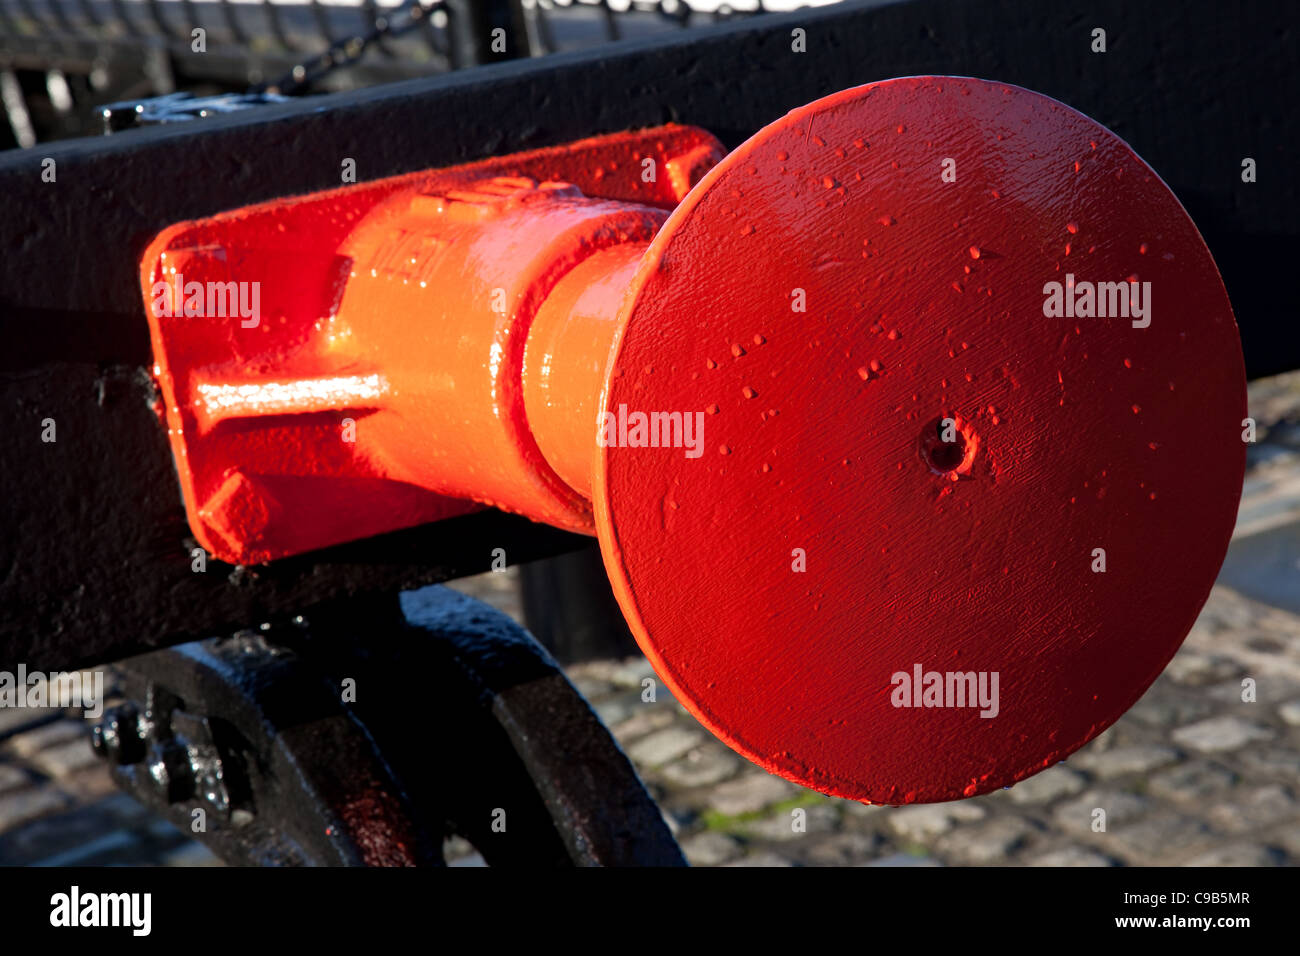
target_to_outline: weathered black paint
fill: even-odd
[[[197,836],[230,863],[270,865],[439,865],[444,834],[454,833],[470,840],[491,866],[681,866],[685,862],[659,811],[616,742],[545,650],[506,615],[448,588],[432,587],[401,596],[323,610],[302,625],[200,642],[130,658],[120,664],[129,694],[139,701],[164,701],[153,715],[153,736],[168,739],[176,722],[172,708],[206,719],[231,797],[228,812],[191,790],[169,795],[150,776],[143,761],[121,761],[113,776],[120,786],[181,827],[188,828],[195,808],[204,808],[208,828]],[[342,679],[355,681],[349,701],[341,702]],[[504,811],[505,830],[493,828],[497,809]]]

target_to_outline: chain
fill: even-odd
[[[296,65],[278,81],[252,87],[251,93],[293,93],[307,86],[329,72],[352,64],[359,60],[373,44],[385,38],[403,35],[421,24],[432,14],[446,9],[444,0],[412,0],[389,15],[376,16],[373,27],[368,33],[333,42],[326,51],[311,59]]]

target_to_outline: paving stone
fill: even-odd
[[[730,751],[718,744],[707,743],[688,752],[683,756],[664,766],[661,771],[662,775],[669,783],[686,788],[715,785],[734,776],[741,768],[741,760]]]
[[[663,689],[662,681],[659,680],[648,660],[644,658],[629,658],[622,665],[609,675],[611,682],[621,687],[633,688],[639,691],[643,688],[643,679],[650,678],[656,681],[658,691]]]
[[[1176,743],[1206,753],[1226,752],[1237,749],[1249,743],[1271,739],[1276,733],[1271,729],[1236,716],[1220,716],[1176,729],[1171,736]]]
[[[575,675],[594,678],[615,684],[614,674],[632,659],[610,658],[601,658],[576,662],[564,666],[565,673],[572,680]]]
[[[807,850],[806,857],[809,863],[819,866],[843,866],[858,865],[870,860],[884,842],[878,835],[850,831],[837,834],[832,838],[822,840]]]
[[[1076,766],[1093,773],[1102,779],[1106,779],[1133,774],[1143,774],[1174,762],[1179,758],[1179,752],[1171,748],[1152,744],[1117,747],[1101,753],[1085,753],[1078,756],[1071,762]]]
[[[55,779],[63,779],[76,772],[91,767],[105,767],[103,763],[93,750],[88,737],[81,739],[76,739],[40,750],[29,757],[29,762],[41,772]]]
[[[476,852],[473,846],[469,841],[458,835],[453,834],[445,838],[443,842],[442,851],[445,860],[449,862]]]
[[[674,712],[669,708],[653,704],[642,703],[633,716],[612,727],[611,732],[621,742],[629,740],[669,726],[674,723]]]
[[[1006,864],[1008,856],[1023,846],[1027,839],[1036,833],[1038,828],[1027,820],[1015,817],[1003,817],[975,826],[962,828],[939,838],[934,847],[940,855],[970,864]]]
[[[1293,449],[1300,450],[1300,422],[1288,421],[1280,421],[1270,426],[1267,433],[1267,441],[1271,444],[1279,445]]]
[[[28,789],[13,791],[0,795],[0,833],[15,830],[24,824],[37,818],[65,808],[69,802],[68,798],[57,790],[49,787],[32,787]]]
[[[1165,799],[1203,801],[1231,788],[1238,778],[1233,771],[1219,764],[1199,759],[1179,764],[1151,777],[1147,784],[1147,791],[1153,796]]]
[[[1104,810],[1107,829],[1112,829],[1118,825],[1135,820],[1149,809],[1150,801],[1142,796],[1119,790],[1091,790],[1065,803],[1058,805],[1053,814],[1053,818],[1067,833],[1076,834],[1097,832],[1092,830],[1095,809],[1100,808]]]
[[[162,856],[159,865],[171,867],[211,866],[221,866],[225,865],[214,853],[201,843],[189,842]]]
[[[1186,857],[1210,849],[1215,840],[1208,827],[1200,821],[1190,817],[1166,812],[1160,816],[1136,823],[1110,824],[1106,833],[1097,835],[1101,848],[1107,852],[1112,852],[1128,862],[1137,865],[1173,865]]]
[[[1257,615],[1255,607],[1247,599],[1226,587],[1216,586],[1197,620],[1197,628],[1204,628],[1212,635],[1230,631],[1245,631],[1251,627]]]
[[[55,713],[64,714],[61,709],[54,711],[48,708],[0,707],[0,738],[13,734],[27,732],[27,728],[37,726],[44,722],[49,722]]]
[[[762,851],[748,855],[741,859],[722,864],[727,867],[790,867],[794,865],[792,861],[769,851]]]
[[[1111,749],[1118,744],[1117,736],[1121,731],[1120,725],[1116,724],[1107,729],[1087,744],[1085,748],[1070,759],[1076,759],[1084,753],[1101,753]]]
[[[702,743],[705,739],[701,731],[688,727],[672,726],[654,732],[630,745],[627,753],[636,763],[652,767],[657,767],[676,759]]]
[[[844,812],[850,816],[869,819],[874,818],[879,818],[883,815],[887,816],[888,808],[877,804],[868,804],[846,799],[843,804]]]
[[[1300,859],[1300,822],[1292,822],[1273,829],[1266,835],[1267,842],[1271,845],[1275,845],[1283,849],[1294,859]]]
[[[709,802],[712,809],[726,816],[735,816],[759,811],[769,806],[795,796],[801,792],[801,788],[779,777],[764,773],[752,773],[718,785],[710,795]]]
[[[1232,677],[1241,676],[1242,666],[1230,658],[1214,655],[1203,654],[1183,648],[1170,662],[1164,673],[1171,679],[1186,686],[1199,687]]]
[[[725,834],[714,831],[707,831],[684,840],[680,845],[684,855],[692,866],[717,866],[735,859],[740,856],[743,850],[739,841]]]
[[[1182,865],[1190,867],[1260,867],[1285,865],[1286,855],[1276,848],[1262,846],[1255,844],[1231,844],[1216,848],[1187,861]]]
[[[931,857],[904,853],[898,853],[867,862],[864,866],[873,867],[935,867],[942,866],[941,862]]]
[[[624,722],[638,714],[642,703],[636,695],[623,694],[602,698],[604,699],[589,702],[593,710],[604,725],[611,728]]]
[[[925,804],[900,808],[893,811],[889,818],[889,825],[900,837],[916,842],[924,842],[946,833],[959,824],[979,821],[987,815],[982,805],[968,803],[955,803]]]
[[[1293,700],[1281,705],[1278,709],[1279,716],[1289,725],[1294,726],[1300,726],[1300,700]]]
[[[1218,804],[1208,812],[1207,818],[1222,831],[1233,834],[1241,834],[1266,826],[1300,818],[1300,804],[1286,787],[1279,785],[1270,785],[1255,789],[1245,794],[1237,794],[1232,801]]]
[[[1080,792],[1086,787],[1088,778],[1083,774],[1059,764],[1043,771],[1016,784],[1008,791],[1004,791],[1007,799],[1018,805],[1030,805],[1054,801]]]
[[[1253,775],[1264,776],[1274,774],[1290,779],[1300,779],[1300,751],[1278,746],[1252,747],[1236,755],[1246,771]]]
[[[73,740],[89,740],[89,728],[83,720],[67,718],[24,732],[13,737],[7,742],[7,748],[20,757],[27,758],[44,749]]]
[[[672,836],[675,838],[682,832],[682,823],[675,814],[667,810],[662,810],[661,815]]]
[[[611,682],[589,675],[568,673],[568,678],[581,695],[589,701],[602,698],[610,694],[616,690],[616,686]]]
[[[821,803],[802,808],[793,808],[776,813],[769,817],[746,823],[744,829],[746,835],[755,839],[778,841],[786,841],[803,839],[810,835],[833,832],[839,826],[839,814],[835,807],[829,804]],[[795,809],[804,809],[804,831],[794,831]]]
[[[31,780],[30,776],[19,767],[9,764],[0,764],[0,793],[26,786]]]
[[[1214,710],[1210,703],[1202,697],[1192,698],[1168,695],[1165,687],[1158,686],[1163,682],[1158,680],[1157,685],[1126,714],[1126,718],[1153,727],[1164,728],[1176,726],[1200,719],[1209,715]]]
[[[1116,861],[1109,857],[1092,849],[1071,845],[1035,857],[1028,862],[1028,866],[1041,867],[1108,867],[1116,865]]]
[[[1285,652],[1287,645],[1283,641],[1267,636],[1257,636],[1249,639],[1244,642],[1246,649],[1259,654],[1272,654],[1279,655]]]
[[[1257,700],[1247,701],[1242,699],[1244,688],[1242,682],[1243,678],[1201,688],[1200,693],[1216,705],[1215,710],[1219,712],[1233,712],[1249,718],[1261,717],[1267,721],[1269,704],[1283,695],[1289,696],[1294,690],[1294,686],[1288,683],[1285,687],[1276,686],[1273,679],[1267,678],[1263,681],[1256,680],[1255,694]]]

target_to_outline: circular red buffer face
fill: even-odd
[[[710,172],[659,232],[636,277],[604,392],[608,412],[680,413],[692,427],[677,447],[603,447],[593,481],[600,539],[615,590],[643,649],[677,697],[723,741],[765,768],[828,794],[890,804],[956,799],[1010,785],[1062,760],[1125,713],[1169,662],[1209,594],[1233,527],[1244,471],[1245,378],[1237,329],[1218,271],[1192,222],[1166,185],[1118,137],[1061,103],[1016,87],[965,78],[899,78],[843,92],[797,110],[757,134]]]

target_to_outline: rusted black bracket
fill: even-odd
[[[685,865],[660,812],[612,737],[545,651],[507,616],[454,591],[435,586],[384,601],[349,604],[269,632],[250,631],[130,658],[119,665],[130,701],[106,712],[93,737],[119,785],[232,863],[264,865],[440,866],[445,836],[467,839],[491,866]]]

